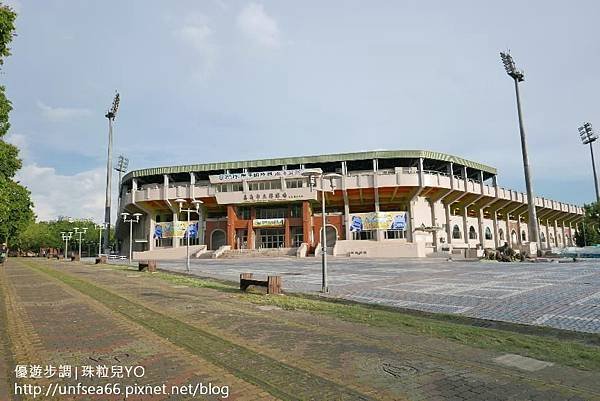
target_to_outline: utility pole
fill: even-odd
[[[105,116],[108,120],[109,125],[109,129],[107,163],[106,191],[105,196],[105,217],[104,254],[110,254],[109,243],[110,233],[111,215],[112,167],[112,153],[113,131],[113,123],[118,110],[120,99],[119,93],[116,93],[112,106]]]

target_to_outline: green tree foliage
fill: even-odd
[[[21,252],[32,252],[36,253],[45,248],[54,248],[63,250],[65,244],[62,238],[61,232],[69,233],[73,233],[69,245],[69,250],[73,251],[78,249],[78,244],[79,236],[75,234],[76,226],[79,230],[88,229],[82,236],[82,252],[85,254],[89,247],[91,254],[97,253],[99,241],[99,232],[96,228],[96,224],[90,220],[75,220],[71,221],[63,220],[58,221],[43,222],[32,222],[21,232],[15,244]],[[111,229],[111,238],[114,238],[114,231]]]
[[[33,221],[34,216],[28,190],[13,180],[4,177],[0,177],[0,237],[10,245],[14,244],[20,232],[24,230],[29,223]]]
[[[578,228],[575,235],[575,239],[577,246],[584,246],[584,240],[586,246],[600,244],[600,202],[596,202],[588,205],[584,205],[585,215],[583,230],[582,229],[582,223],[578,224]]]
[[[14,146],[5,142],[2,138],[6,135],[10,127],[9,114],[12,109],[11,102],[6,98],[4,86],[0,86],[0,242],[6,242],[11,246],[17,242],[20,234],[34,219],[29,191],[13,179],[17,171],[21,166],[21,161],[18,156],[18,149]],[[16,15],[7,5],[0,5],[0,65],[4,64],[4,58],[10,55],[9,45],[14,35],[14,24]]]

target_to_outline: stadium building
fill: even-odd
[[[322,227],[322,193],[325,197],[327,225],[325,231],[329,253],[342,256],[393,257],[419,257],[446,252],[472,254],[479,250],[507,245],[534,253],[537,244],[529,243],[527,194],[500,187],[495,168],[454,156],[432,151],[401,150],[350,153],[151,168],[131,171],[123,178],[120,190],[121,212],[141,213],[140,223],[133,224],[133,248],[137,258],[177,258],[185,256],[188,237],[192,255],[196,257],[224,257],[239,254],[295,255],[302,256],[318,254]],[[542,250],[573,245],[576,225],[583,219],[583,209],[578,206],[540,197],[535,197]],[[129,249],[129,225],[119,223],[116,230],[124,252]],[[188,212],[179,212],[182,199],[184,208],[193,208],[192,200],[201,201],[198,212],[191,212],[188,226]]]

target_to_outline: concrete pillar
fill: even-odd
[[[569,230],[570,242],[570,246],[574,246],[575,242],[574,241],[574,235],[573,230],[572,223],[573,222],[569,221]]]
[[[480,192],[483,196],[484,192],[484,176],[483,171],[479,171],[480,179]]]
[[[563,219],[561,223],[561,227],[563,242],[563,247],[567,247],[568,246],[566,237],[565,232],[565,224]]]
[[[136,178],[132,179],[131,195],[132,203],[135,203],[136,201],[136,192],[138,189],[138,184]],[[125,205],[121,205],[122,207]]]
[[[478,225],[479,231],[478,229],[479,242],[483,250],[484,247],[485,249],[484,224],[483,217],[484,211],[483,213],[483,208],[481,208],[477,211],[478,215]]]
[[[560,244],[558,241],[558,224],[556,219],[554,219],[554,233],[556,245],[557,247],[561,245]]]
[[[493,210],[493,229],[494,243],[494,247],[497,248],[500,246],[499,243],[499,232],[498,221],[497,210]]]
[[[164,200],[168,200],[169,179],[169,178],[167,174],[163,175],[163,198]]]
[[[546,221],[546,233],[547,247],[548,249],[552,247],[553,245],[553,244],[550,240],[549,222],[548,218]]]
[[[468,244],[469,242],[469,235],[468,218],[467,220],[468,215],[468,211],[466,206],[462,208],[463,222],[463,234],[464,232],[463,238],[465,243]]]
[[[189,193],[191,198],[194,199],[195,199],[195,181],[196,177],[194,173],[192,172],[190,172],[190,188]]]
[[[378,168],[377,165],[377,160],[373,158],[373,180],[374,188],[375,212],[379,212],[379,201],[378,182],[378,176],[377,172]]]
[[[512,248],[511,232],[510,227],[510,213],[507,211],[506,210],[505,217],[506,229],[505,236],[507,244]]]
[[[521,214],[517,215],[517,231],[518,244],[520,245],[524,244],[523,243],[521,235]]]
[[[256,211],[255,207],[251,207],[250,210],[250,219],[249,219],[247,227],[248,235],[247,245],[248,249],[256,249],[256,242],[254,230],[253,226],[253,222],[256,218]]]
[[[230,245],[232,249],[236,249],[235,238],[235,223],[237,219],[236,216],[235,210],[233,205],[227,205],[227,245]]]
[[[302,202],[302,212],[303,232],[304,242],[308,244],[311,248],[313,245],[313,240],[310,235],[311,233],[311,219],[310,204],[306,200]]]
[[[288,206],[287,210],[286,217],[284,220],[284,247],[289,248],[291,247],[291,236],[289,220],[290,212],[290,207]]]
[[[344,209],[345,233],[345,237],[347,241],[348,240],[352,239],[350,228],[351,228],[351,218],[349,208],[349,202],[346,189],[343,191]]]
[[[147,214],[147,219],[149,227],[148,242],[148,249],[150,250],[154,250],[155,246],[154,241],[154,236],[156,215],[155,213],[149,214],[151,213]]]
[[[177,248],[181,245],[180,244],[179,239],[181,238],[175,236],[177,224],[179,220],[179,216],[177,212],[172,212],[173,235],[172,240],[172,247]]]
[[[437,225],[437,221],[435,207],[435,202],[429,199],[428,201],[430,206],[431,215],[432,227],[436,227]],[[434,249],[437,250],[438,244],[438,235],[437,231],[432,230],[433,242]]]
[[[451,189],[453,189],[455,188],[454,177],[453,168],[453,164],[454,163],[450,162],[447,167],[448,167],[448,172],[450,179],[450,185]]]
[[[420,188],[424,186],[424,173],[423,162],[423,158],[419,158],[418,163],[419,184]]]
[[[447,203],[445,204],[444,205],[445,214],[446,226],[446,232],[448,240],[448,244],[451,244],[453,239],[452,237],[451,216],[451,212],[450,207],[452,206],[448,203]]]

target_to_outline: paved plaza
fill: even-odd
[[[553,262],[531,263],[513,263],[450,261],[438,259],[380,259],[332,258],[329,262],[329,281],[331,296],[362,302],[373,303],[430,312],[447,313],[492,320],[547,326],[563,329],[594,333],[600,333],[600,264],[598,260],[564,263]],[[271,259],[248,259],[192,260],[191,272],[196,275],[237,281],[241,272],[252,272],[260,276],[279,274],[283,276],[284,290],[298,292],[315,292],[320,289],[321,277],[321,262],[319,258],[294,259],[290,258]],[[160,268],[177,271],[184,271],[185,265],[183,261],[160,262]]]
[[[432,400],[465,401],[533,400],[540,401],[581,401],[600,400],[599,365],[596,346],[552,337],[539,337],[443,322],[432,332],[429,319],[410,318],[373,325],[314,310],[291,310],[261,303],[289,299],[240,294],[235,288],[215,283],[211,289],[180,277],[142,273],[133,269],[51,260],[13,258],[0,271],[0,368],[0,400],[26,400],[34,397],[13,396],[13,389],[34,385],[45,391],[80,384],[89,388],[117,388],[112,395],[92,395],[74,391],[67,396],[36,398],[91,401],[125,399],[124,392],[131,387],[143,391],[129,396],[128,400],[225,400],[216,393],[206,396],[177,394],[177,389],[204,385],[227,389],[227,399],[241,401],[277,400],[414,401]],[[12,372],[15,366],[71,366],[89,372],[80,376],[17,376]],[[143,377],[103,375],[98,367],[113,370],[118,366],[144,367]],[[205,264],[233,269],[244,266],[244,261],[196,261],[195,269]],[[311,259],[304,261],[284,261],[290,270],[303,265],[316,276],[319,262]],[[424,266],[418,261],[416,274],[435,274],[434,263]],[[451,328],[466,335],[470,340],[456,338],[446,331]],[[303,284],[289,279],[288,284],[318,286],[318,281]],[[559,353],[575,359],[553,358]],[[392,269],[382,264],[374,269]],[[485,342],[489,335],[495,342]],[[380,279],[387,275],[379,270]]]

